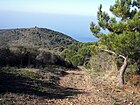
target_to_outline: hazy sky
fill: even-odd
[[[67,34],[80,41],[93,41],[92,38],[93,38],[89,30],[89,25],[91,21],[96,21],[95,17],[99,6],[102,2],[103,6],[103,10],[108,11],[109,11],[109,6],[115,2],[115,0],[0,0],[0,14],[1,12],[0,21],[0,28],[8,28],[27,27],[35,27],[33,26],[45,27],[53,29]]]
[[[0,0],[0,10],[16,11],[29,12],[46,13],[59,13],[63,14],[80,15],[89,15],[91,16],[96,15],[96,12],[99,5],[100,4],[102,3],[105,6],[103,6],[106,11],[108,10],[108,6],[115,1],[113,0]]]

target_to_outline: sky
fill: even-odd
[[[103,4],[103,10],[108,12],[109,10],[109,6],[114,3],[115,0],[0,0],[0,14],[1,12],[0,19],[0,29],[19,28],[28,28],[36,26],[40,27],[47,28],[61,32],[66,34],[78,40],[84,42],[93,41],[97,40],[93,36],[89,29],[89,25],[91,21],[97,22],[96,18],[96,14],[99,6],[101,4]]]

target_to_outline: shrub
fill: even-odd
[[[75,43],[70,46],[61,53],[61,55],[66,61],[71,63],[75,66],[83,65],[83,64],[88,61],[91,56],[91,52],[92,48],[91,45],[92,47],[93,43],[84,43],[79,42]]]
[[[48,51],[35,49],[33,48],[29,48],[22,46],[21,47],[7,48],[1,48],[0,51],[0,65],[1,67],[8,66],[26,67],[45,67],[46,64],[54,64],[64,66],[68,66],[72,65],[67,62],[61,57],[60,56]]]
[[[84,56],[83,56],[79,54],[76,55],[71,58],[72,65],[73,64],[75,66],[82,65],[84,62]]]

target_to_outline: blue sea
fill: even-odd
[[[29,28],[37,26],[38,27],[46,28],[61,32],[68,35],[77,40],[83,42],[94,42],[98,40],[92,35],[92,34],[89,29],[91,21],[97,22],[97,19],[93,16],[88,16],[70,15],[59,14],[43,13],[38,13],[22,12],[4,11],[0,11],[1,16],[0,17],[0,29],[5,29],[22,28]]]

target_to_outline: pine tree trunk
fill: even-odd
[[[120,86],[123,86],[125,83],[124,76],[127,66],[127,58],[121,55],[118,56],[124,59],[124,60],[123,64],[120,69],[119,72],[120,72],[119,77],[119,82]]]
[[[120,69],[119,70],[120,74],[119,75],[119,85],[122,86],[125,84],[124,75],[127,67],[128,61],[127,63],[127,58],[126,57],[122,55],[118,55],[114,52],[110,50],[102,49],[100,50],[103,51],[104,51],[109,53],[115,56],[117,56],[124,59],[124,61]]]

